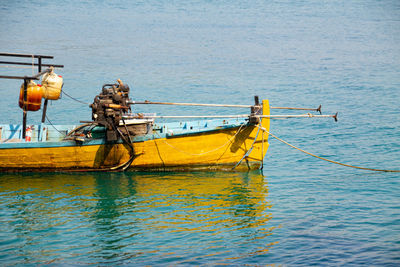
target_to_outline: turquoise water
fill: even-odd
[[[270,132],[313,153],[344,163],[383,169],[400,169],[400,5],[398,1],[366,1],[198,1],[3,1],[0,7],[0,51],[5,52],[47,54],[55,56],[54,63],[66,65],[59,73],[64,76],[66,92],[85,102],[91,102],[102,86],[119,78],[129,84],[135,100],[251,104],[255,95],[269,99],[272,106],[297,106],[316,107],[322,103],[324,115],[339,112],[339,122],[323,119],[273,120]],[[174,173],[4,174],[0,175],[0,263],[7,266],[44,264],[61,265],[268,265],[350,265],[399,266],[400,260],[400,175],[395,173],[375,173],[345,168],[311,158],[272,139],[262,172],[238,173],[203,172]],[[48,111],[48,118],[55,124],[72,123],[90,119],[90,108],[64,96],[61,100],[52,102]],[[0,80],[2,124],[19,122],[23,116],[17,105],[19,81]],[[144,106],[142,110],[165,115],[188,114],[236,114],[244,111],[197,108],[157,107],[156,111]],[[31,75],[33,70],[0,67],[1,74]],[[37,123],[42,114],[28,113],[28,122]]]

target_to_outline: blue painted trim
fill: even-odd
[[[227,120],[218,119],[216,120],[207,120],[180,122],[160,123],[154,124],[154,133],[146,135],[133,137],[132,143],[141,142],[163,138],[167,138],[182,137],[210,133],[233,128],[238,127],[242,124],[247,122],[243,119]],[[76,125],[56,125],[54,126],[58,131],[49,127],[48,125],[34,125],[34,132],[32,136],[32,142],[25,142],[25,140],[21,140],[21,142],[0,143],[0,149],[18,149],[64,147],[74,147],[100,145],[107,144],[106,139],[90,139],[82,143],[77,142],[73,140],[61,140],[64,136],[59,132],[66,132],[70,131],[76,127]],[[22,126],[9,124],[11,125],[0,125],[2,128],[2,135],[7,137],[7,140],[17,138],[16,135],[21,134]],[[51,141],[46,141],[38,142],[43,133],[43,128],[45,127]],[[123,143],[121,139],[117,143]]]
[[[206,129],[199,131],[188,131],[175,133],[169,134],[171,133],[166,133],[166,136],[167,138],[182,137],[194,135],[198,135],[210,133],[223,130],[235,128],[240,127],[240,125],[227,125],[222,127],[210,129]]]

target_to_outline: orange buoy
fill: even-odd
[[[20,93],[19,98],[19,107],[23,109],[24,109],[24,105],[27,111],[36,111],[40,109],[41,107],[41,101],[43,93],[41,85],[39,85],[32,81],[30,81],[27,86],[27,99],[25,103],[24,98],[24,84],[21,85]]]

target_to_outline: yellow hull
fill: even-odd
[[[250,125],[245,126],[198,133],[157,139],[133,143],[135,157],[130,167],[133,170],[164,170],[227,169],[246,170],[260,168],[268,148],[268,134],[260,130],[258,125]],[[103,144],[101,145],[86,145],[26,148],[18,148],[0,149],[0,170],[7,171],[41,170],[45,171],[62,170],[101,170],[122,164],[130,159],[130,150],[128,146],[123,144]],[[269,107],[268,100],[263,100],[263,115],[269,115]],[[261,123],[264,128],[269,129],[270,123],[269,118],[264,118]]]

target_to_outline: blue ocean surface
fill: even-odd
[[[275,120],[271,121],[271,133],[301,148],[329,159],[353,165],[383,169],[400,169],[400,1],[394,1],[157,1],[11,1],[3,0],[0,4],[0,52],[52,55],[55,59],[43,61],[66,66],[55,71],[64,77],[64,91],[84,103],[91,103],[103,84],[115,82],[119,78],[130,85],[132,100],[241,104],[253,104],[254,94],[270,101],[271,106],[316,107],[321,103],[323,114],[339,114],[339,120],[314,118]],[[101,265],[196,265],[264,266],[272,264],[288,266],[335,265],[400,266],[400,173],[363,171],[335,165],[303,154],[270,137],[270,144],[262,172],[106,173],[48,173],[0,174],[0,265]],[[92,117],[88,105],[75,101],[64,94],[60,100],[50,102],[47,118],[54,124],[75,124]],[[22,111],[18,106],[19,80],[1,80],[0,85],[1,124],[22,122]],[[249,110],[175,107],[135,106],[138,112],[156,112],[161,115],[238,114]],[[0,75],[31,75],[36,69],[0,64]],[[41,112],[29,112],[28,123],[40,123]],[[301,114],[305,112],[273,110],[273,114]]]

